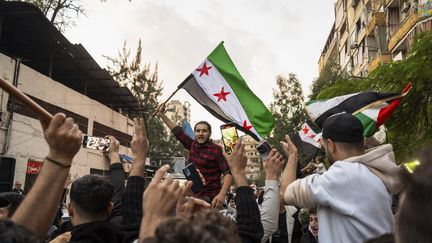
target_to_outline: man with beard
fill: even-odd
[[[287,136],[287,142],[281,142],[285,152],[289,155],[289,160],[283,173],[281,184],[281,192],[286,204],[309,208],[318,207],[319,228],[318,237],[320,242],[328,242],[341,243],[345,242],[362,243],[366,240],[394,231],[394,218],[391,210],[392,194],[397,193],[402,189],[401,168],[395,164],[395,158],[391,144],[387,144],[375,147],[365,151],[362,124],[359,119],[348,113],[340,113],[327,118],[322,128],[322,144],[326,152],[327,157],[332,165],[323,175],[315,174],[296,180],[297,154],[297,149]]]
[[[210,140],[211,132],[211,127],[209,123],[205,121],[201,121],[195,124],[194,130],[195,140],[186,135],[182,128],[169,119],[164,113],[165,111],[165,104],[162,104],[158,110],[158,114],[164,122],[177,138],[189,152],[189,162],[194,164],[204,178],[204,184],[200,191],[194,193],[194,197],[200,198],[210,203],[213,208],[220,208],[223,204],[228,191],[231,185],[232,177],[226,159],[224,158],[222,149],[219,145],[215,144]],[[223,176],[223,183],[221,183],[221,176]]]

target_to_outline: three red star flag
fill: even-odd
[[[332,115],[343,112],[351,113],[358,118],[362,122],[364,129],[364,136],[369,137],[373,135],[378,127],[382,125],[391,115],[399,104],[402,98],[408,93],[411,88],[411,83],[407,84],[402,93],[381,93],[368,91],[340,96],[328,100],[314,101],[309,101],[306,105],[306,110],[309,116],[316,125],[321,129],[325,120]]]
[[[316,137],[318,132],[320,132],[316,129],[314,130],[309,124],[305,123],[304,123],[299,131],[295,133],[289,135],[291,140],[298,149],[299,151],[305,155],[310,158],[314,158],[319,152],[321,147],[321,145],[317,139],[314,137]]]
[[[234,122],[238,129],[251,136],[259,142],[269,135],[275,124],[274,118],[268,109],[256,95],[251,91],[235,66],[221,42],[216,48],[178,87],[184,89],[199,103],[213,115],[224,122]]]

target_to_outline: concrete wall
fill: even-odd
[[[26,66],[21,63],[18,84],[18,88],[28,94],[49,103],[88,118],[88,130],[82,132],[91,135],[94,121],[98,122],[119,131],[132,135],[133,133],[133,121],[125,116],[53,80],[46,76],[41,74]],[[7,151],[3,151],[3,154],[16,158],[15,180],[19,180],[24,184],[27,161],[31,159],[41,162],[48,152],[48,147],[43,137],[42,129],[38,120],[15,113],[13,119],[9,139],[5,139],[7,132],[7,119],[9,116],[7,109],[8,94],[1,89],[0,97],[1,103],[2,121],[0,135],[0,145],[2,149],[6,140],[9,144]],[[71,170],[71,174],[74,179],[90,173],[90,168],[107,170],[109,165],[104,159],[101,152],[82,148],[74,158]],[[12,83],[15,63],[15,60],[0,53],[0,75]],[[121,145],[120,153],[130,154],[130,149]],[[128,165],[124,165],[126,170],[128,169]]]

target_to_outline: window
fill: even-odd
[[[106,177],[108,176],[108,172],[110,171],[106,170],[103,170],[92,168],[90,168],[90,174],[96,175],[100,175]]]

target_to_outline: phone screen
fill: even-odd
[[[97,150],[102,151],[108,151],[110,143],[110,140],[102,137],[98,137],[85,135],[84,138],[83,143],[83,147],[85,148]]]
[[[224,147],[227,154],[231,154],[239,138],[236,127],[232,124],[226,124],[221,126],[222,142],[223,140]]]

